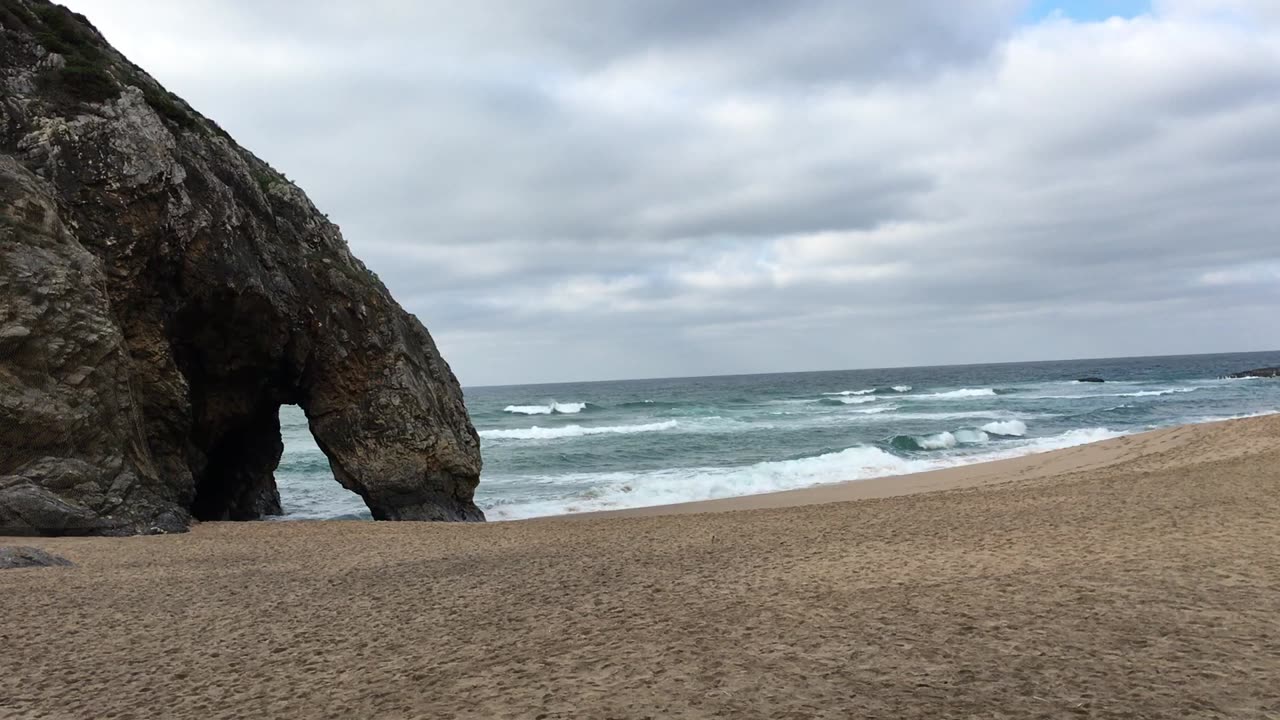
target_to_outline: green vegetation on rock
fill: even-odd
[[[198,129],[199,125],[193,116],[177,101],[175,97],[163,89],[143,84],[145,100],[161,117],[184,129]]]
[[[55,5],[37,5],[29,17],[37,41],[47,50],[63,57],[64,65],[60,68],[50,68],[41,79],[48,89],[57,93],[67,100],[81,102],[102,102],[118,96],[121,87],[109,71],[109,60],[98,43],[98,39],[86,29],[87,20]]]
[[[47,51],[63,58],[60,66],[50,66],[40,76],[41,87],[61,103],[105,102],[119,96],[123,85],[133,85],[142,89],[147,103],[167,122],[184,129],[203,130],[195,114],[173,95],[142,76],[140,71],[126,62],[123,67],[110,55],[108,49],[83,16],[53,4],[37,4],[28,9],[21,3],[6,0],[0,3],[0,25],[13,31],[30,34]]]

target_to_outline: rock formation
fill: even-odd
[[[459,384],[422,324],[396,304],[378,278],[350,254],[341,234],[299,189],[117,53],[83,17],[43,0],[0,0],[0,534],[117,534],[184,530],[191,519],[252,519],[281,512],[273,473],[282,452],[277,409],[288,402],[302,407],[339,483],[361,495],[377,520],[483,520],[472,499],[481,468],[478,438],[466,412]]]
[[[1092,376],[1082,377],[1077,379],[1076,382],[1081,383],[1104,383],[1105,379],[1100,377]]]
[[[19,546],[0,546],[0,570],[11,569],[65,566],[71,566],[71,562],[64,558],[47,552],[38,548]]]
[[[1229,374],[1226,377],[1234,379],[1253,378],[1280,378],[1280,367],[1268,367],[1243,371]]]

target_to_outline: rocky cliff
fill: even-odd
[[[302,407],[339,483],[361,495],[377,520],[483,520],[472,499],[481,466],[478,438],[467,414],[458,382],[423,326],[395,303],[377,277],[351,255],[340,233],[300,190],[110,47],[85,18],[42,0],[0,0],[0,534],[118,534],[185,529],[191,519],[252,519],[281,512],[273,473],[282,452],[277,409],[288,402]]]

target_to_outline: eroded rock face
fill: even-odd
[[[281,512],[272,473],[282,453],[277,411],[284,402],[300,405],[339,482],[362,496],[376,519],[483,520],[472,499],[481,466],[478,438],[466,412],[459,385],[423,325],[397,305],[377,278],[350,254],[338,229],[293,185],[114,51],[83,18],[41,0],[0,0],[0,534],[128,533],[180,530],[196,519],[251,519]]]

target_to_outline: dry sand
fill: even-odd
[[[62,553],[78,566],[0,573],[0,717],[664,718],[1187,717],[1280,718],[1280,416],[1163,431],[986,466],[676,509],[680,514],[542,520],[482,526],[354,523],[205,524],[181,536],[18,541]],[[764,503],[794,506],[695,515],[689,510],[739,508]],[[869,497],[812,506],[796,503]]]

